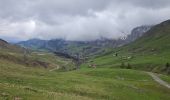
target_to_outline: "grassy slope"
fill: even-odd
[[[7,51],[0,49],[0,60],[5,60],[9,62],[10,63],[14,63],[25,66],[29,67],[33,67],[44,68],[44,66],[39,65],[39,61],[43,63],[46,63],[48,65],[46,69],[48,70],[53,69],[59,67],[61,70],[63,66],[64,67],[67,67],[68,70],[73,68],[74,65],[71,60],[63,58],[58,57],[53,54],[54,53],[42,52],[30,52],[28,55],[27,53],[24,57],[24,53]],[[71,66],[67,66],[68,63]]]
[[[110,69],[105,68],[99,69],[82,69],[78,71],[64,72],[51,72],[47,70],[38,68],[30,68],[19,65],[14,63],[10,63],[4,60],[0,60],[1,65],[0,66],[1,70],[0,71],[0,100],[17,98],[21,98],[25,100],[81,100],[97,100],[101,99],[106,100],[133,100],[170,100],[170,90],[167,89],[154,82],[145,72],[136,71],[132,70]]]
[[[50,64],[50,68],[48,69],[54,69],[52,68],[60,67],[60,70],[63,66],[64,67],[68,68],[66,69],[69,70],[73,69],[74,65],[72,62],[72,60],[58,57],[56,56],[52,53],[38,52],[34,52],[30,55],[30,59],[36,59],[41,61],[48,62]],[[71,66],[66,66],[69,64]]]
[[[73,66],[70,60],[59,58],[50,53],[38,52],[34,52],[27,56],[27,59],[37,60],[50,63],[50,66],[46,69],[39,66],[34,66],[30,67],[22,63],[18,63],[19,59],[23,59],[23,54],[12,52],[1,51],[0,56],[5,54],[5,59],[0,57],[0,100],[11,100],[16,99],[16,100],[20,99],[27,100],[115,100],[157,100],[169,100],[170,98],[169,93],[170,95],[170,90],[166,89],[165,87],[161,86],[153,81],[151,77],[144,72],[131,70],[112,69],[106,68],[93,69],[83,68],[77,71],[63,72],[57,70],[51,71],[50,70],[58,66],[66,66],[68,67]]]
[[[169,38],[170,40],[170,21],[168,21],[163,23],[162,23],[154,27],[141,38],[134,42],[125,46],[112,50],[111,52],[104,55],[99,56],[93,59],[94,63],[98,65],[98,67],[120,67],[122,62],[124,62],[127,66],[128,62],[133,68],[138,69],[147,70],[151,71],[160,72],[164,67],[167,62],[170,62],[170,44]],[[118,56],[112,56],[116,53],[118,53]],[[128,57],[131,57],[129,60]],[[122,57],[124,58],[126,59],[122,59]]]

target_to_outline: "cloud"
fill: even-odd
[[[170,18],[170,0],[47,0],[4,0],[0,0],[0,38],[13,38],[16,40],[25,40],[33,38],[50,39],[60,38],[68,40],[92,40],[97,39],[101,37],[117,39],[127,34],[129,34],[132,29],[137,26],[148,24],[156,24],[162,21],[166,20]]]

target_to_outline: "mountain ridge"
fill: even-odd
[[[32,49],[39,50],[45,50],[55,52],[55,51],[65,53],[72,55],[78,54],[79,53],[81,55],[86,55],[91,56],[96,55],[109,51],[114,48],[123,46],[124,45],[134,41],[135,40],[143,35],[144,32],[148,31],[151,27],[152,26],[148,26],[144,25],[133,29],[132,32],[132,34],[128,35],[126,39],[111,39],[103,38],[91,41],[68,41],[61,39],[45,40],[37,39],[33,39],[26,41],[24,41],[17,43],[18,45]]]

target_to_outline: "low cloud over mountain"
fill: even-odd
[[[170,0],[16,0],[0,0],[0,37],[5,39],[14,40],[12,41],[19,40],[25,40],[33,38],[48,39],[60,38],[68,40],[92,40],[97,39],[101,37],[109,38],[113,38],[115,39],[123,36],[129,33],[134,27],[147,24],[156,24],[160,22],[170,18]]]

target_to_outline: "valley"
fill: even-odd
[[[170,100],[170,89],[168,88],[170,83],[170,64],[169,66],[170,58],[170,48],[169,44],[170,34],[170,21],[168,20],[152,27],[140,36],[129,43],[124,40],[117,40],[120,41],[124,41],[123,43],[114,42],[114,40],[110,43],[111,40],[99,41],[99,46],[95,43],[91,42],[86,44],[85,42],[81,43],[69,42],[65,48],[63,44],[69,41],[59,42],[53,42],[54,45],[52,50],[42,47],[42,43],[34,42],[37,44],[28,43],[28,41],[22,42],[25,46],[21,45],[11,44],[3,40],[0,41],[0,100]],[[79,59],[84,59],[78,69],[76,63]],[[41,45],[39,49],[37,43]],[[115,46],[112,46],[117,43],[119,43]],[[72,47],[67,49],[67,46]],[[95,50],[94,44],[97,48]],[[56,47],[58,50],[54,51]],[[103,46],[100,45],[103,43]],[[99,47],[104,48],[100,49]]]

